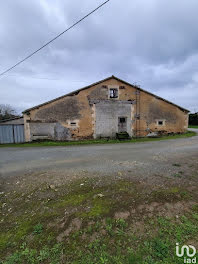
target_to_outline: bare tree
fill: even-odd
[[[17,117],[19,116],[16,111],[13,107],[7,104],[0,104],[0,120],[4,120]]]

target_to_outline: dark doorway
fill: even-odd
[[[118,133],[123,132],[127,132],[127,118],[125,117],[118,117]]]

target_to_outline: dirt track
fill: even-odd
[[[38,186],[44,182],[54,183],[60,185],[67,181],[82,177],[89,177],[106,175],[110,175],[116,177],[128,177],[135,180],[146,181],[152,184],[161,184],[168,179],[180,180],[180,178],[189,182],[195,173],[198,166],[198,136],[195,137],[142,143],[136,143],[97,145],[57,147],[13,148],[0,148],[0,171],[1,189],[4,189],[5,187],[22,180],[29,184]]]
[[[162,171],[166,166],[166,170],[168,169],[167,164],[176,161],[183,161],[187,158],[198,157],[198,136],[195,137],[170,140],[140,143],[113,144],[101,145],[74,146],[60,147],[52,147],[4,148],[0,148],[0,173],[1,177],[21,174],[39,171],[55,170],[75,172],[85,170],[89,172],[102,172],[109,173],[116,172],[119,170],[138,170],[140,168],[148,173],[151,169],[153,173]]]

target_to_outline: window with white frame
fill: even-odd
[[[77,127],[78,126],[78,122],[76,121],[69,121],[70,128],[71,127]]]
[[[76,126],[76,122],[70,122],[71,127],[72,126]]]
[[[164,126],[165,124],[165,120],[157,120],[156,122],[158,126]]]
[[[118,88],[110,88],[109,91],[109,98],[118,98]]]

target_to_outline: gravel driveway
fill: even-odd
[[[81,171],[85,171],[89,173],[112,173],[120,171],[136,172],[136,175],[140,174],[146,176],[157,174],[169,175],[174,163],[183,163],[194,160],[194,161],[198,160],[198,136],[194,137],[141,143],[112,144],[77,146],[55,147],[46,147],[10,148],[0,148],[0,176],[5,179],[9,176],[14,176],[46,171],[59,171],[73,173]],[[198,129],[193,131],[198,132]]]

